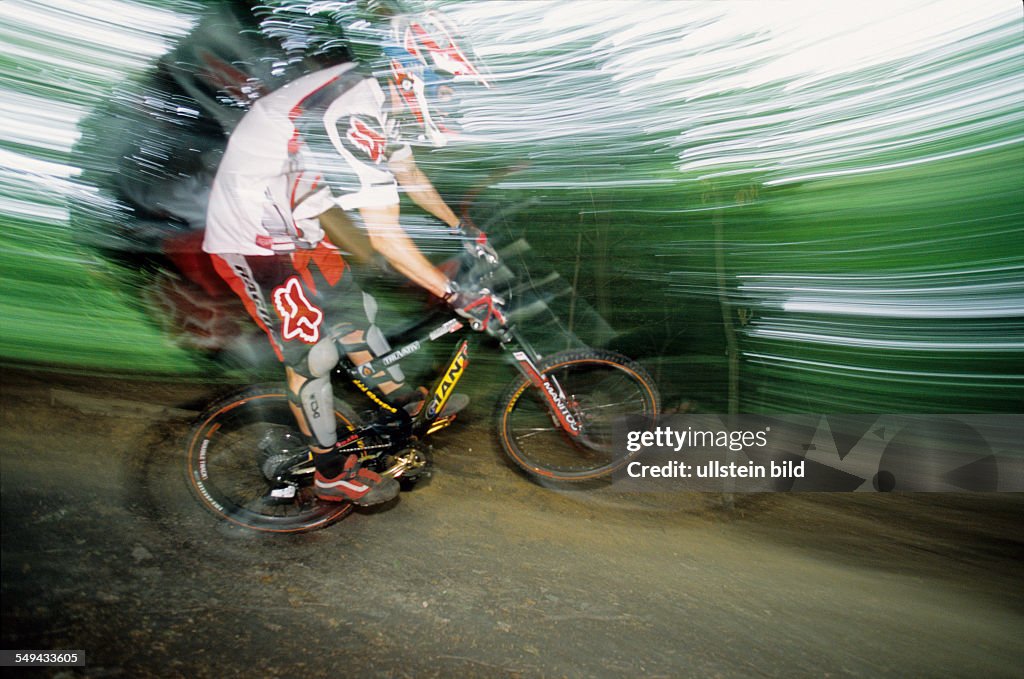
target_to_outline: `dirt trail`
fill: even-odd
[[[257,536],[215,521],[188,495],[178,457],[190,403],[209,395],[200,387],[84,379],[42,380],[8,370],[2,380],[2,648],[85,649],[88,667],[49,671],[50,676],[324,677],[483,677],[1018,676],[1024,664],[1024,546],[1020,530],[1024,501],[1020,496],[775,495],[739,497],[733,511],[724,511],[717,496],[696,494],[624,495],[612,488],[558,493],[529,483],[503,463],[489,435],[489,403],[473,404],[479,415],[448,431],[437,443],[437,474],[384,511],[360,512],[325,530],[302,536]]]

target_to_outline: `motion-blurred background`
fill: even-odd
[[[860,3],[540,0],[422,3],[453,18],[485,64],[494,87],[465,94],[463,140],[444,149],[416,151],[419,163],[446,196],[492,234],[529,278],[523,306],[544,308],[522,322],[551,343],[577,340],[611,347],[641,360],[658,379],[670,408],[716,412],[1020,412],[1024,392],[1024,53],[1021,3],[1009,0]],[[241,343],[233,299],[212,299],[189,274],[210,170],[247,101],[304,70],[308,51],[345,53],[330,18],[352,8],[347,2],[188,2],[181,0],[5,0],[0,6],[0,362],[51,369],[198,379],[266,366],[267,355]],[[406,225],[440,261],[451,253],[451,244],[426,238],[430,224],[408,207]],[[383,285],[395,319],[415,313]]]

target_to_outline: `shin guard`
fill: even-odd
[[[300,389],[298,396],[308,425],[318,446],[325,448],[333,447],[337,440],[337,428],[333,405],[333,391],[329,375],[308,380]]]

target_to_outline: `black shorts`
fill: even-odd
[[[321,243],[315,248],[263,256],[252,256],[225,254],[211,256],[218,273],[242,300],[250,315],[266,333],[279,359],[291,366],[299,366],[311,347],[330,333],[338,337],[357,329],[365,331],[370,325],[366,313],[362,292],[338,251]]]

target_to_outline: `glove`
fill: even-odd
[[[485,289],[474,291],[462,291],[455,282],[451,281],[448,287],[448,293],[443,297],[457,315],[467,320],[471,328],[476,331],[494,334],[506,326],[507,321],[503,312],[504,300]]]
[[[456,228],[464,237],[464,248],[474,257],[486,261],[488,264],[495,265],[499,262],[497,252],[489,242],[486,234],[475,226],[464,221],[460,221]]]

